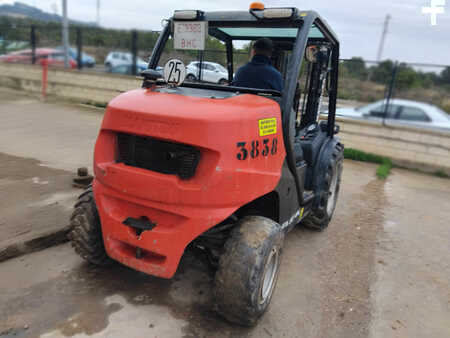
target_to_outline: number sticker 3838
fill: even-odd
[[[265,157],[271,155],[275,155],[277,152],[278,142],[277,138],[270,139],[269,138],[261,140],[255,140],[248,142],[237,142],[238,153],[236,155],[237,160],[245,160],[248,158],[254,159],[260,156]]]

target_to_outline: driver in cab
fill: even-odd
[[[232,82],[233,86],[262,89],[269,89],[276,90],[281,92],[283,89],[283,82],[281,74],[276,68],[272,66],[270,58],[271,58],[273,49],[273,44],[271,40],[267,38],[263,38],[256,41],[253,45],[251,53],[252,57],[251,61],[238,69]]]

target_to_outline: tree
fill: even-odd
[[[389,60],[385,60],[387,61],[380,62],[378,65],[371,68],[372,74],[372,80],[379,83],[383,84],[387,84],[392,78],[393,73],[394,69],[394,65],[393,61]]]
[[[439,82],[445,85],[450,85],[450,67],[446,67],[441,73],[440,75]]]
[[[342,65],[346,68],[348,76],[362,80],[366,79],[368,74],[364,60],[360,57],[353,57],[349,60],[347,61]]]
[[[422,86],[423,82],[419,75],[413,68],[408,66],[404,63],[401,63],[398,67],[396,82],[396,88],[401,89],[409,89],[418,87]]]

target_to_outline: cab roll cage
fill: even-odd
[[[279,25],[286,27],[290,22],[290,27],[296,26],[299,27],[294,45],[291,54],[296,56],[289,59],[281,102],[282,122],[287,165],[295,180],[298,199],[300,206],[305,204],[303,193],[304,190],[297,174],[293,148],[294,146],[293,142],[295,130],[291,128],[291,115],[298,78],[299,71],[303,61],[306,47],[308,43],[309,35],[313,25],[324,35],[323,39],[315,39],[323,42],[327,42],[331,44],[331,72],[330,76],[328,117],[327,126],[327,133],[328,137],[333,138],[335,131],[335,116],[338,85],[339,55],[339,41],[336,35],[326,22],[314,11],[307,11],[298,16],[285,20],[267,20],[244,17],[242,12],[238,12],[238,15],[231,15],[225,19],[222,15],[220,19],[212,14],[206,13],[199,18],[199,20],[206,20],[214,22],[215,25],[232,26],[240,26],[255,27],[256,21],[259,26],[270,26]],[[148,68],[155,69],[162,53],[165,44],[170,36],[173,17],[166,24],[157,41],[150,58]],[[226,45],[227,61],[227,68],[230,76],[233,72],[233,63],[232,40],[225,34],[227,36],[220,36],[220,40],[224,41]],[[222,14],[227,12],[219,12]],[[254,37],[248,39],[254,39]]]

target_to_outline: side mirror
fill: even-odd
[[[309,62],[313,63],[317,62],[317,58],[318,48],[317,46],[309,46],[306,48],[305,57]]]

